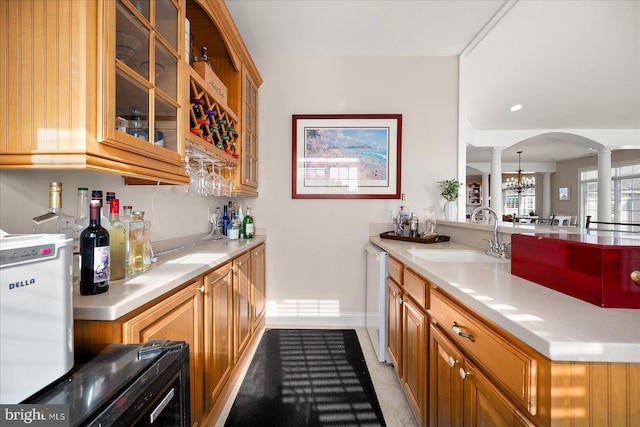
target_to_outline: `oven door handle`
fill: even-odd
[[[173,398],[175,394],[174,388],[171,388],[171,389],[158,405],[151,413],[150,416],[150,423],[153,424],[155,420],[159,417],[161,413]]]

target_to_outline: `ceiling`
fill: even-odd
[[[224,0],[253,57],[368,56],[463,56],[466,77],[467,120],[475,130],[558,129],[640,129],[640,1],[587,0],[530,1],[476,0],[261,0]],[[561,133],[533,138],[504,149],[502,155],[503,162],[517,162],[517,151],[524,150],[523,158],[529,161],[559,161],[594,154]],[[490,161],[490,151],[485,147],[467,149],[469,161]],[[511,113],[508,108],[518,102],[525,107],[518,112]]]

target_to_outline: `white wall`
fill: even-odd
[[[363,325],[365,293],[365,257],[363,247],[368,239],[370,222],[387,221],[389,208],[398,206],[398,200],[304,200],[291,198],[291,172],[292,114],[403,113],[402,164],[402,192],[406,193],[409,207],[423,217],[423,209],[432,206],[441,219],[444,200],[439,195],[438,180],[456,177],[457,141],[457,58],[316,58],[255,58],[264,82],[260,90],[259,114],[260,148],[260,197],[254,202],[256,223],[266,225],[268,232],[267,259],[267,277],[268,323]]]
[[[260,107],[259,198],[240,200],[243,205],[252,204],[257,228],[267,230],[267,294],[269,323],[315,324],[348,326],[364,324],[365,278],[365,257],[363,248],[369,236],[369,223],[388,221],[388,209],[398,207],[398,200],[292,200],[291,195],[291,118],[292,114],[351,113],[403,113],[402,168],[402,191],[407,194],[407,206],[424,218],[424,208],[432,207],[441,219],[444,200],[439,195],[438,180],[457,177],[457,57],[443,58],[273,58],[256,60],[264,81],[260,91]],[[208,232],[207,206],[220,206],[230,199],[178,195],[168,186],[125,186],[120,176],[84,171],[25,171],[1,170],[0,175],[0,228],[13,233],[31,232],[31,218],[46,211],[48,203],[48,182],[54,180],[63,181],[63,210],[75,216],[77,186],[115,192],[122,205],[131,204],[137,210],[145,210],[147,218],[152,220],[152,242]]]

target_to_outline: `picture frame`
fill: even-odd
[[[571,191],[570,187],[560,187],[559,190],[559,200],[562,201],[569,201],[571,198]]]
[[[402,114],[324,114],[320,115],[292,115],[292,199],[399,199],[401,192],[401,162]]]

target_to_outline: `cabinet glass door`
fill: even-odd
[[[257,114],[258,102],[257,96],[258,96],[257,88],[248,76],[245,76],[244,101],[245,119],[244,126],[244,137],[242,155],[241,180],[241,184],[256,188],[258,185],[258,169],[257,171],[258,159],[257,151],[258,143]]]
[[[179,107],[178,74],[179,52],[178,22],[179,11],[176,3],[171,0],[161,0],[154,2],[142,0],[118,0],[116,4],[116,25],[115,96],[116,102],[114,114],[116,118],[116,130],[114,138],[119,141],[136,145],[142,143],[142,147],[153,145],[178,152],[178,127]],[[134,136],[136,140],[131,140],[129,136]]]

